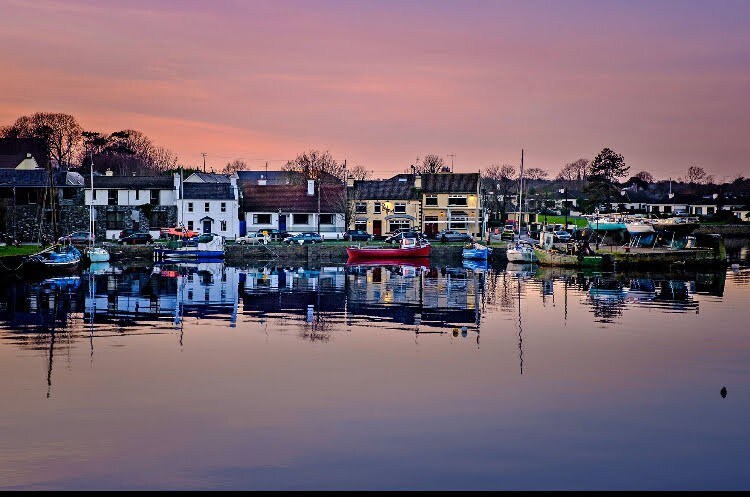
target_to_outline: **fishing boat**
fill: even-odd
[[[24,267],[27,272],[43,274],[68,273],[75,272],[78,268],[81,258],[81,254],[79,250],[71,244],[65,245],[56,245],[36,254],[27,257],[25,261]]]
[[[521,233],[523,182],[524,160],[524,152],[522,148],[520,171],[520,178],[518,206],[517,232],[515,244],[509,245],[506,252],[506,255],[509,262],[524,263],[532,263],[537,261],[533,246],[530,242],[521,240]]]
[[[429,257],[430,251],[430,244],[425,240],[419,240],[415,238],[402,238],[399,248],[381,247],[347,247],[347,252],[349,261],[366,259],[390,259],[413,258],[422,258]]]
[[[224,257],[225,244],[223,236],[211,233],[204,233],[204,234],[185,240],[171,240],[167,242],[163,248],[158,248],[154,250],[154,257],[156,261],[167,260],[179,260],[186,259],[190,260],[203,259],[220,259]]]
[[[483,260],[487,260],[492,252],[492,248],[475,242],[463,248],[462,254],[464,259]]]
[[[91,196],[92,200],[89,206],[89,232],[91,236],[86,252],[86,255],[91,263],[99,263],[108,262],[110,259],[110,254],[104,247],[95,247],[95,240],[96,236],[95,227],[95,221],[93,201],[94,196],[93,175],[93,156],[91,160],[90,176]]]

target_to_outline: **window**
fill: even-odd
[[[309,224],[309,214],[292,214],[292,224],[306,225]]]
[[[188,300],[193,300],[193,291],[194,290],[190,289],[188,291]]]
[[[379,202],[377,202],[373,204],[373,213],[376,214],[380,214],[381,212],[381,203]]]
[[[204,212],[210,212],[210,204],[209,202],[205,202],[204,205]]]
[[[700,215],[702,215],[702,207],[695,207],[695,214]]]
[[[713,207],[707,207],[707,214],[714,214],[715,212],[715,208]]]
[[[135,200],[139,200],[140,198],[140,190],[137,190],[136,188],[135,193]]]
[[[664,211],[665,213],[669,213],[672,212],[672,207],[671,205],[668,205],[664,206]]]
[[[334,223],[333,218],[333,214],[320,214],[320,224],[331,225],[335,224]]]
[[[168,222],[168,212],[164,211],[152,211],[150,215],[149,222],[149,228],[167,228],[171,226]]]
[[[448,205],[451,206],[467,206],[467,197],[464,195],[450,195],[448,199]]]
[[[365,231],[366,233],[367,227],[367,222],[359,221],[357,222],[355,222],[355,229],[359,231]]]
[[[427,195],[425,199],[425,205],[428,206],[438,206],[438,196],[436,195]]]
[[[226,232],[227,230],[227,223],[225,220],[221,220],[220,223],[220,230]]]
[[[187,229],[191,231],[194,229],[194,225],[193,221],[188,221],[187,224]]]
[[[225,211],[226,213],[226,203],[224,202],[223,201],[220,205],[220,212],[224,213]]]
[[[392,220],[394,221],[390,221],[389,226],[390,232],[394,232],[399,229],[406,229],[410,228],[410,222],[407,220]]]
[[[98,190],[93,190],[93,193],[92,200],[95,201],[97,200],[97,194]]]
[[[467,225],[466,221],[456,221],[458,222],[451,221],[449,225],[449,229],[452,230],[465,230],[467,229]]]
[[[194,207],[192,202],[189,202],[188,205],[188,212],[192,212],[194,211]]]
[[[254,214],[253,217],[253,224],[271,224],[271,214]]]
[[[108,203],[107,205],[113,206],[117,205],[117,198],[118,200],[117,190],[108,190]]]
[[[107,212],[106,225],[107,229],[125,229],[125,222],[126,212],[115,212]]]
[[[406,213],[406,203],[395,203],[394,208],[394,212],[397,213]]]
[[[151,190],[150,193],[150,203],[153,205],[160,205],[159,198],[159,190]]]
[[[355,212],[358,213],[363,213],[361,214],[367,213],[367,204],[363,202],[357,202],[355,206]]]

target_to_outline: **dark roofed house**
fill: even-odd
[[[258,184],[257,181],[244,180],[241,175],[239,180],[242,192],[242,209],[244,213],[248,233],[274,229],[296,233],[308,231],[318,231],[324,239],[341,239],[344,231],[345,188],[342,183],[323,183],[318,185],[311,180],[304,184]]]
[[[222,176],[228,180],[225,182],[216,177],[223,175],[214,175],[205,182],[191,182],[185,181],[182,186],[182,198],[178,203],[178,215],[180,224],[191,230],[196,230],[205,233],[214,233],[230,239],[236,239],[241,233],[239,215],[239,204],[240,196],[237,184],[237,178],[233,176]]]
[[[27,169],[44,168],[47,163],[48,157],[48,153],[46,145],[44,141],[40,139],[30,138],[0,138],[0,169]]]

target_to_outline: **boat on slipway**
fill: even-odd
[[[429,242],[422,240],[418,240],[415,238],[402,238],[399,248],[381,247],[346,247],[349,261],[360,260],[385,259],[420,258],[424,258],[429,257],[430,251],[430,246]]]
[[[224,258],[225,252],[225,242],[223,237],[219,235],[211,233],[205,233],[192,238],[180,240],[170,240],[161,247],[154,250],[154,259],[158,261],[169,260],[189,260],[212,259],[220,259]]]

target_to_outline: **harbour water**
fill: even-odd
[[[236,268],[217,263],[150,266],[104,264],[73,278],[29,282],[7,278],[0,292],[0,489],[243,489],[742,489],[750,485],[747,413],[750,408],[750,276],[746,244],[727,248],[738,265],[722,270],[600,274],[519,265],[506,267],[397,265],[298,267],[264,266]]]

